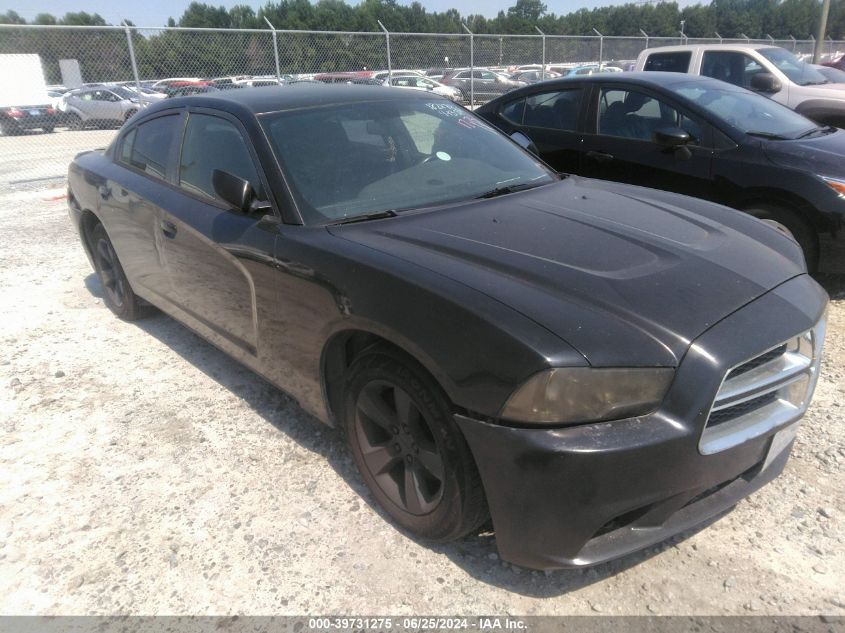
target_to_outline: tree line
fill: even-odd
[[[534,34],[536,25],[548,34],[573,35],[593,35],[593,28],[606,35],[621,36],[641,36],[640,29],[655,37],[673,37],[679,35],[681,20],[687,37],[713,37],[716,32],[727,38],[745,35],[755,39],[772,36],[778,39],[794,36],[802,40],[814,33],[820,12],[820,2],[816,0],[713,0],[708,4],[695,4],[680,8],[676,2],[633,3],[589,9],[585,8],[563,15],[550,14],[542,0],[520,0],[494,18],[471,14],[463,16],[456,8],[441,12],[429,12],[417,0],[405,6],[394,0],[363,0],[353,7],[342,0],[283,0],[268,3],[257,11],[246,5],[237,5],[230,9],[193,1],[179,18],[169,18],[167,26],[226,28],[266,28],[265,16],[277,29],[308,30],[378,31],[378,19],[392,32],[460,33],[462,21],[477,34]],[[58,17],[45,13],[39,14],[31,21],[35,24],[106,25],[106,21],[96,13],[77,12]],[[845,36],[845,0],[832,0],[828,26],[830,35],[836,40]],[[28,22],[12,10],[0,15],[0,23],[23,24]]]

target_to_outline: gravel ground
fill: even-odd
[[[492,534],[481,534],[447,546],[430,547],[399,533],[375,507],[336,433],[321,427],[292,401],[166,316],[158,315],[132,325],[115,319],[102,303],[101,290],[70,227],[60,182],[7,185],[0,194],[0,343],[0,614],[480,614],[845,614],[844,480],[845,448],[845,276],[821,278],[832,297],[823,374],[785,473],[709,528],[625,559],[593,569],[543,574],[513,567],[497,560]]]

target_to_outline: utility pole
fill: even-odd
[[[827,23],[830,5],[830,0],[823,0],[817,35],[815,42],[813,58],[813,63],[818,65],[822,53],[822,49],[827,29]]]

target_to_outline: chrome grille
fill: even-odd
[[[817,380],[826,320],[822,318],[815,327],[735,366],[728,371],[713,402],[698,448],[702,454],[713,454],[738,445],[797,419],[805,412]]]

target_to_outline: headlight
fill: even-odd
[[[830,177],[821,176],[821,179],[832,189],[842,197],[845,197],[845,180],[836,178]]]
[[[618,368],[604,369],[582,368],[554,368],[534,375],[513,393],[501,411],[501,417],[516,421],[545,424],[566,424],[612,420],[647,414],[658,407],[666,393],[674,375],[674,370],[669,368]]]

